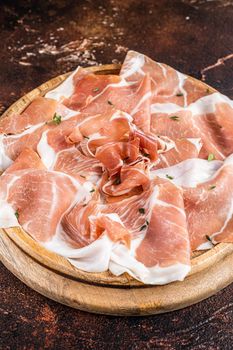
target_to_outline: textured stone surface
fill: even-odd
[[[0,1],[0,113],[18,98],[43,82],[59,74],[73,69],[79,64],[84,66],[122,61],[128,48],[140,51],[159,61],[167,63],[184,72],[204,80],[233,99],[233,82],[232,78],[233,62],[233,1],[221,0],[210,1],[200,0],[153,0],[141,1],[137,0],[91,1],[29,1]],[[124,318],[93,315],[68,308],[47,299],[24,286],[0,264],[0,349],[155,349],[233,349],[233,285],[213,297],[189,308],[168,314],[144,318]]]

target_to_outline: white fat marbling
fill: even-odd
[[[0,134],[0,172],[1,172],[7,169],[13,162],[7,155],[5,149],[4,143],[3,141],[5,137],[3,134]]]
[[[151,180],[157,176],[162,178],[167,179],[167,175],[173,177],[172,182],[179,186],[188,187],[196,187],[200,183],[206,182],[212,178],[215,174],[217,170],[221,167],[223,163],[222,161],[214,160],[210,162],[209,161],[197,158],[192,159],[188,159],[170,167],[154,170],[150,172]]]
[[[117,119],[123,119],[121,118],[128,120],[130,124],[132,121],[133,123],[133,119],[130,114],[127,113],[120,110],[115,111],[117,112],[113,112],[115,113],[111,116],[110,121]]]
[[[132,115],[132,116],[137,113],[140,109],[141,105],[152,96],[152,94],[150,90],[148,93],[147,91],[146,95],[145,93],[141,99],[137,104],[131,113]]]
[[[15,211],[10,204],[3,200],[0,200],[0,228],[6,228],[19,226],[19,224],[15,214]]]
[[[62,83],[57,87],[46,94],[45,97],[48,98],[54,99],[58,101],[64,98],[69,98],[72,94],[74,90],[73,79],[74,75],[77,73],[80,68],[81,67],[77,67],[77,69]]]
[[[198,155],[201,149],[203,144],[202,145],[201,138],[187,138],[187,140],[195,146],[197,150],[198,153]]]
[[[157,64],[161,69],[166,80],[167,76],[167,69],[163,66],[164,65],[158,62],[157,63]]]
[[[136,73],[141,75],[144,76],[145,74],[145,73],[142,69],[142,68],[144,65],[145,61],[145,57],[143,54],[137,53],[136,57],[135,55],[131,58],[129,60],[128,56],[128,54],[130,58],[130,53],[134,51],[130,51],[129,50],[125,60],[125,67],[126,69],[123,69],[120,73],[121,76],[126,79]],[[122,67],[124,68],[124,66]]]
[[[206,241],[208,242],[203,243],[196,248],[196,250],[208,250],[214,247],[214,246],[210,241]]]
[[[180,106],[176,104],[172,103],[156,103],[151,105],[151,113],[154,114],[154,113],[169,114],[176,113],[183,110],[183,107]]]
[[[47,135],[47,134],[49,131],[48,130],[44,132],[43,133],[39,142],[37,146],[37,150],[39,155],[40,155],[42,161],[46,167],[48,169],[52,169],[53,166],[56,159],[56,153],[52,147],[48,144]]]
[[[233,107],[233,101],[231,100],[227,97],[218,92],[215,93],[207,95],[188,105],[189,106],[182,107],[173,103],[156,103],[151,105],[151,113],[171,114],[176,113],[180,111],[189,111],[191,112],[193,116],[198,115],[213,113],[215,112],[217,103],[227,103],[232,109]]]

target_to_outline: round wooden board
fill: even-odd
[[[197,302],[215,293],[233,281],[233,273],[231,267],[233,260],[233,244],[219,244],[209,251],[194,254],[192,261],[192,267],[189,276],[182,282],[178,282],[163,286],[147,286],[136,280],[127,274],[117,277],[108,272],[100,273],[88,273],[77,269],[64,258],[47,250],[34,240],[20,228],[0,229],[0,258],[7,268],[25,283],[42,294],[67,305],[92,312],[119,315],[139,315],[154,314],[178,309]],[[67,78],[68,73],[57,77],[45,83],[30,92],[13,104],[2,116],[6,118],[11,114],[20,113],[26,108],[35,97],[42,95],[54,88]],[[97,74],[118,74],[120,65],[106,65],[87,69]],[[196,84],[204,85],[211,91],[216,91],[200,81],[196,80]]]

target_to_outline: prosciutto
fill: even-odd
[[[205,85],[181,73],[165,64],[156,62],[144,55],[130,50],[124,61],[119,75],[107,75],[95,74],[87,69],[79,67],[59,86],[42,97],[36,98],[22,113],[0,119],[0,228],[19,226],[46,248],[63,256],[78,268],[90,272],[109,271],[118,276],[125,272],[145,284],[164,284],[184,279],[191,269],[191,257],[194,250],[209,249],[221,242],[233,243],[233,196],[231,184],[233,180],[233,102],[218,92],[211,93]]]

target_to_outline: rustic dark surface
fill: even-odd
[[[84,66],[122,61],[128,48],[140,51],[159,61],[167,63],[184,72],[202,79],[233,99],[233,1],[221,0],[212,1],[198,0],[154,0],[142,1],[138,0],[86,1],[28,1],[0,1],[0,113],[18,98],[43,82],[57,75],[73,69],[79,64]],[[220,292],[215,296],[198,304],[180,311],[152,317],[135,318],[124,318],[92,315],[65,307],[43,297],[26,287],[0,264],[0,349],[172,349],[233,349],[233,285]]]

